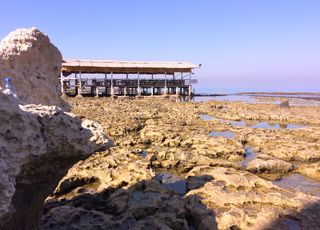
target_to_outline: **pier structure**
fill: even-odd
[[[192,85],[198,82],[193,77],[193,69],[198,68],[201,66],[188,62],[158,62],[124,61],[102,60],[71,60],[65,59],[62,64],[60,80],[62,94],[70,95],[95,96],[126,96],[149,95],[173,95],[192,96]]]

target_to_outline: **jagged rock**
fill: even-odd
[[[297,223],[301,225],[302,229],[308,229],[304,219],[307,218],[312,223],[316,223],[320,214],[312,213],[310,209],[295,215],[296,210],[306,209],[311,205],[317,205],[320,201],[319,197],[311,196],[297,192],[290,192],[279,188],[271,183],[248,172],[238,170],[231,168],[213,167],[203,166],[195,168],[188,173],[187,178],[194,178],[190,182],[196,185],[200,182],[203,186],[199,187],[188,185],[195,188],[186,194],[189,206],[188,208],[194,212],[194,217],[200,216],[195,220],[199,225],[195,225],[200,229],[211,229],[210,226],[215,220],[219,229],[268,229],[273,225],[275,221],[279,221],[288,216],[293,216]],[[207,224],[203,224],[199,227],[202,219],[208,219]],[[193,200],[195,199],[201,201],[203,207]],[[280,225],[274,225],[275,229]]]
[[[63,179],[57,188],[54,195],[47,199],[43,222],[43,229],[59,229],[62,227],[68,229],[146,229],[188,229],[188,224],[184,207],[184,201],[180,196],[171,192],[163,187],[159,179],[156,178],[153,170],[148,169],[148,163],[144,163],[144,161],[134,157],[130,158],[117,149],[110,149],[110,154],[95,154],[74,166]],[[96,178],[96,182],[87,181],[85,185],[78,184],[79,188],[75,186],[61,195],[62,183],[69,183],[71,178],[84,178],[92,175]]]
[[[276,179],[280,178],[282,174],[288,173],[294,169],[294,166],[290,163],[275,158],[264,154],[260,154],[247,165],[246,170],[247,170],[253,173],[261,174],[262,177],[271,178],[276,178]]]
[[[12,32],[0,42],[0,75],[2,79],[0,79],[0,88],[4,85],[3,78],[5,76],[10,76],[17,93],[20,102],[26,104],[37,104],[63,106],[63,102],[60,98],[60,91],[57,78],[59,77],[61,68],[62,58],[60,51],[51,43],[47,35],[44,34],[35,28],[31,28],[27,29],[18,29]]]
[[[320,131],[318,127],[307,127],[296,129],[283,128],[275,129],[255,129],[246,126],[236,127],[232,124],[221,119],[206,121],[199,119],[198,114],[206,114],[225,119],[245,120],[248,126],[256,123],[260,120],[288,124],[320,124],[320,110],[316,107],[292,107],[288,110],[282,109],[277,105],[259,104],[246,104],[234,102],[176,103],[156,99],[118,100],[87,98],[66,98],[73,107],[72,111],[77,114],[100,122],[109,134],[116,140],[117,146],[106,153],[97,153],[86,160],[74,166],[63,179],[52,196],[47,199],[43,223],[45,229],[73,228],[77,229],[93,228],[90,222],[96,224],[98,229],[105,225],[109,229],[144,229],[161,228],[184,229],[187,221],[189,229],[288,229],[292,224],[303,229],[319,229],[319,198],[309,195],[298,187],[293,191],[289,188],[279,188],[269,181],[243,169],[237,161],[245,159],[245,145],[250,145],[254,150],[285,161],[292,160],[314,161],[319,159],[319,137]],[[177,193],[166,189],[166,184],[156,180],[157,174],[165,171],[186,179],[187,194],[177,199]],[[236,134],[235,139],[228,139],[221,137],[211,137],[207,134],[213,131],[230,131]],[[276,166],[278,161],[272,161],[272,171],[278,171]],[[215,106],[223,103],[224,111]],[[154,159],[143,156],[143,150]],[[292,167],[293,162],[287,162],[288,169]],[[72,214],[79,214],[73,219]]]
[[[55,190],[54,194],[62,197],[65,193],[68,197],[68,193],[75,189],[84,185],[85,185],[88,189],[93,182],[95,187],[94,192],[101,192],[108,188],[118,188],[125,185],[132,185],[142,180],[151,179],[154,174],[153,170],[148,169],[150,163],[138,160],[141,157],[135,155],[128,157],[127,153],[117,149],[111,149],[112,154],[103,152],[102,154],[94,154],[84,161],[80,161],[71,168],[69,170],[67,174],[62,179]]]
[[[318,181],[320,181],[320,162],[316,162],[318,163],[307,164],[303,164],[299,166],[298,171],[299,173],[312,179]]]
[[[82,122],[79,118],[74,115],[64,112],[56,106],[26,105],[19,105],[17,100],[11,95],[7,95],[0,92],[0,144],[1,142],[0,154],[0,229],[38,229],[44,200],[52,192],[59,181],[66,172],[68,168],[80,159],[84,158],[96,151],[110,146],[110,142],[103,132],[102,128],[99,124],[92,122]]]

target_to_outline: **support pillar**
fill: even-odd
[[[190,72],[189,79],[189,93],[188,91],[190,97],[192,94],[192,86],[191,82],[192,72]]]
[[[141,95],[140,82],[140,75],[138,72],[138,81],[137,94],[140,95]]]
[[[151,87],[151,96],[155,95],[154,94],[154,87]]]
[[[94,96],[99,97],[99,90],[97,86],[96,89],[96,95]]]
[[[105,74],[105,79],[104,83],[105,89],[105,96],[107,96],[107,74]]]
[[[179,95],[179,87],[176,87],[176,95]]]
[[[77,73],[75,73],[75,78],[76,78],[75,82],[76,80],[77,90],[77,96],[82,96],[81,91],[82,93],[82,89],[81,74],[81,70],[79,73],[80,76],[78,80],[77,75]]]
[[[167,81],[167,73],[165,73],[165,84],[164,91],[164,95],[167,95],[168,94]]]
[[[114,96],[114,92],[113,81],[113,74],[111,71],[111,86],[110,90],[111,92],[111,96]]]
[[[63,75],[62,74],[61,72],[60,80],[61,88],[61,92],[63,96],[65,93],[64,79]]]
[[[126,73],[126,78],[124,90],[124,96],[127,96],[128,92],[127,93],[128,79],[128,75],[130,74]]]

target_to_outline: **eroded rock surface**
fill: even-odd
[[[305,176],[306,176],[312,179],[320,182],[320,162],[316,162],[318,163],[305,164],[301,164],[299,168],[298,167],[298,172]]]
[[[195,168],[188,173],[187,177],[204,176],[213,178],[207,182],[200,188],[192,190],[186,195],[186,199],[192,201],[196,197],[200,197],[203,204],[214,212],[219,229],[230,229],[234,228],[243,229],[268,229],[275,221],[279,221],[287,216],[294,215],[295,211],[320,202],[319,198],[299,193],[286,191],[279,188],[271,183],[248,172],[236,170],[231,168],[224,168],[218,167],[214,168],[205,166],[207,167],[199,167]],[[301,219],[296,219],[300,221],[301,229],[307,229],[311,226],[319,226],[318,215],[313,215],[311,210],[301,215]],[[206,225],[206,229],[210,229],[210,225]],[[199,221],[206,216],[201,216]]]
[[[19,105],[17,100],[13,96],[4,94],[0,91],[0,141],[1,145],[0,152],[0,229],[38,229],[44,200],[52,192],[59,181],[66,172],[69,167],[80,159],[84,158],[96,151],[104,148],[110,145],[110,142],[105,135],[101,126],[94,122],[82,122],[77,116],[64,112],[56,106],[26,105]]]
[[[250,171],[250,172],[258,174],[263,177],[279,179],[280,178],[282,174],[286,174],[294,169],[294,165],[290,163],[275,158],[264,154],[260,154],[260,155],[255,158],[255,159],[248,163],[246,170]]]
[[[55,105],[60,107],[63,105],[60,96],[60,91],[57,78],[59,77],[61,68],[62,58],[60,51],[51,43],[47,35],[44,34],[35,28],[31,28],[27,29],[18,29],[12,32],[0,42],[0,78],[0,90],[4,83],[3,78],[7,76],[11,77],[19,99],[21,103],[28,104],[32,104]]]
[[[100,98],[67,98],[74,113],[100,122],[115,143],[115,148],[96,154],[89,158],[76,164],[60,182],[54,193],[47,199],[43,223],[44,229],[81,229],[85,228],[102,229],[221,229],[289,229],[293,227],[304,229],[320,229],[319,217],[320,201],[318,196],[287,187],[282,189],[273,184],[273,179],[278,179],[291,174],[300,165],[306,164],[315,170],[319,159],[319,138],[320,111],[318,107],[299,107],[281,108],[277,105],[251,104],[244,104],[236,102],[177,103],[157,98],[141,98],[137,100]],[[186,186],[186,193],[179,193],[167,187],[166,181],[159,180],[159,174],[164,172],[170,176],[166,178],[182,178],[177,181]],[[240,162],[247,159],[246,147],[250,145],[257,156],[247,162],[253,167],[250,173]],[[277,129],[254,128],[250,127],[262,121],[276,124],[281,122],[281,128]],[[218,132],[228,131],[235,134],[234,139],[222,137],[212,137],[208,134],[213,131]],[[304,124],[304,128],[288,129],[283,123]],[[198,114],[212,115],[212,119],[202,120]],[[241,122],[241,126],[237,126],[233,121]]]

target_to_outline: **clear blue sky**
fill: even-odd
[[[130,0],[57,0],[53,1],[37,0],[1,0],[0,27],[0,38],[4,37],[11,31],[17,28],[34,26],[46,33],[66,58],[118,59],[135,60],[150,60],[191,61],[195,63],[201,63],[203,67],[195,71],[199,82],[196,86],[197,92],[271,91],[320,91],[320,0],[314,0]]]

